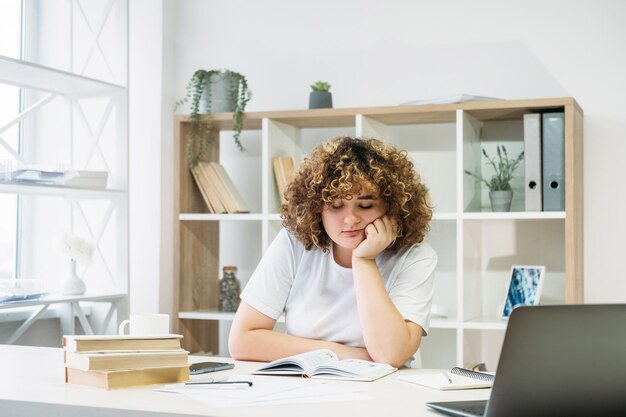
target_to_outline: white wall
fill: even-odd
[[[163,0],[163,82],[161,166],[143,166],[152,174],[161,170],[160,252],[148,251],[142,260],[131,246],[132,265],[145,264],[153,273],[157,255],[161,257],[161,281],[166,285],[171,276],[172,185],[171,180],[172,118],[168,111],[184,93],[187,80],[196,69],[230,68],[246,75],[254,93],[248,111],[306,109],[310,84],[318,79],[331,82],[335,107],[395,105],[409,100],[465,93],[511,99],[574,96],[585,111],[585,301],[590,302],[626,302],[626,279],[620,276],[622,257],[619,241],[626,233],[626,188],[617,181],[626,176],[623,157],[626,153],[626,119],[620,106],[626,94],[626,28],[622,23],[626,12],[626,2],[615,0],[483,0],[465,1],[387,0],[248,1],[240,0]],[[149,103],[150,121],[156,123],[160,116]],[[131,0],[149,8],[155,8],[146,0]],[[156,140],[153,123],[148,124],[151,140]],[[150,230],[147,236],[159,240],[158,231]],[[132,133],[133,115],[131,106],[131,140],[136,139]],[[153,203],[156,195],[145,195]],[[131,38],[131,67],[134,58]],[[151,90],[145,101],[155,97]],[[157,209],[145,214],[158,215]],[[147,289],[149,296],[159,296]],[[131,69],[131,92],[134,88]]]

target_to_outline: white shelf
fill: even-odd
[[[195,213],[180,213],[179,216],[179,220],[184,221],[254,221],[271,220],[269,215],[254,213],[221,214]]]
[[[507,326],[508,321],[504,319],[500,319],[496,317],[481,317],[479,318],[466,321],[462,324],[463,329],[486,330],[505,330]]]
[[[435,319],[431,319],[430,326],[431,329],[456,329],[458,326],[456,319],[452,318],[453,319],[437,318]]]
[[[95,302],[120,300],[127,295],[123,293],[89,293],[81,295],[67,295],[52,293],[37,299],[22,301],[4,303],[0,303],[0,310],[21,308],[25,307],[73,302]]]
[[[204,320],[229,321],[234,320],[235,314],[234,312],[222,312],[217,310],[213,310],[209,309],[210,310],[184,311],[178,312],[178,318],[181,319]],[[276,321],[280,322],[284,322],[284,317],[282,316]]]
[[[15,59],[4,56],[0,56],[0,82],[25,88],[31,88],[37,90],[58,94],[71,95],[81,95],[104,94],[116,91],[122,91],[124,87],[110,83],[89,78],[63,71],[20,60]]]
[[[61,186],[33,184],[0,182],[0,193],[27,195],[40,195],[57,196],[72,199],[90,198],[93,199],[108,199],[120,197],[124,195],[124,191],[116,189],[98,189],[84,188]]]
[[[565,212],[559,211],[557,212],[469,212],[463,213],[463,219],[468,220],[530,220],[553,219],[565,219]]]
[[[198,310],[196,311],[182,311],[178,313],[178,318],[181,319],[227,321],[232,321],[236,314],[232,312],[223,312],[215,310]],[[430,326],[431,328],[448,329],[455,329],[458,325],[456,319],[432,319]],[[280,322],[284,322],[284,317],[282,316],[276,321]]]

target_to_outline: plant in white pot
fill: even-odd
[[[332,95],[329,90],[331,86],[328,82],[318,81],[310,86],[312,90],[309,97],[309,109],[324,108],[332,108]]]
[[[511,202],[513,197],[513,192],[510,183],[513,177],[513,174],[525,156],[523,151],[514,159],[509,158],[505,145],[497,145],[497,157],[491,157],[483,147],[482,154],[487,160],[486,164],[492,167],[494,172],[491,178],[487,181],[481,174],[475,174],[465,169],[464,173],[477,179],[488,187],[490,191],[489,193],[491,205],[494,212],[510,211]]]
[[[192,167],[205,156],[211,134],[211,118],[213,112],[233,112],[233,127],[234,133],[233,137],[240,150],[244,150],[240,140],[240,136],[243,125],[243,114],[251,95],[246,77],[240,73],[226,69],[222,70],[206,70],[200,69],[193,74],[186,87],[186,95],[176,103],[176,109],[189,102],[190,110],[189,119],[191,124],[187,141],[187,153],[188,165]]]

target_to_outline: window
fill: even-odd
[[[127,18],[128,2],[124,0],[83,0],[61,1],[0,0],[0,81],[0,116],[0,181],[9,172],[26,166],[35,166],[41,169],[95,171],[108,174],[108,188],[104,190],[90,190],[26,185],[17,183],[0,184],[0,278],[36,279],[39,290],[54,292],[69,273],[71,264],[60,243],[65,233],[72,233],[92,243],[96,248],[92,261],[78,266],[77,274],[87,282],[92,292],[126,291],[127,285],[127,94],[125,85],[127,78]]]
[[[21,112],[21,88],[4,84],[0,84],[0,178],[17,163],[13,153],[19,153],[20,147],[20,123],[10,123]],[[19,197],[11,194],[0,194],[0,278],[12,278],[19,275],[18,266],[18,253],[17,249],[19,241],[18,231],[19,213]],[[22,0],[0,0],[0,55],[18,59],[21,58],[22,44]]]

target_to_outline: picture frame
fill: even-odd
[[[545,278],[545,266],[541,265],[512,265],[511,271],[501,315],[502,319],[508,319],[513,309],[520,305],[538,305],[539,303]]]

